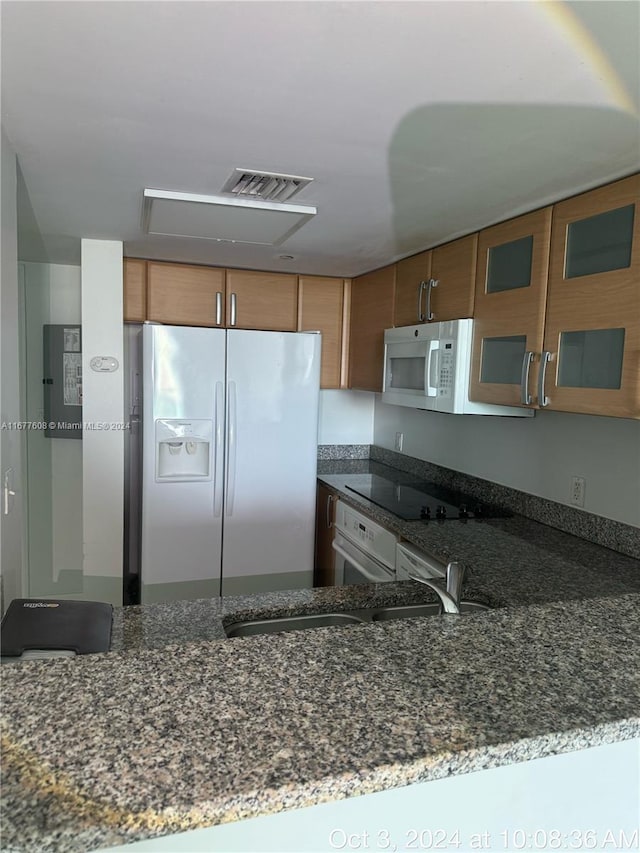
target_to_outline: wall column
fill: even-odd
[[[83,239],[81,245],[83,412],[83,554],[84,598],[122,604],[123,534],[124,399],[123,394],[123,267],[121,242]],[[115,358],[119,364],[116,372],[97,372],[91,368],[91,360],[98,356]]]

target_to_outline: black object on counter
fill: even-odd
[[[1,629],[1,652],[3,657],[18,657],[28,650],[70,650],[79,655],[110,651],[113,605],[101,602],[75,601],[47,599],[14,599],[10,604],[2,620]]]

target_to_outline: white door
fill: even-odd
[[[220,595],[222,527],[225,349],[225,331],[214,329],[145,325],[143,331],[143,470],[141,595],[143,603]]]
[[[240,594],[312,586],[315,515],[318,404],[320,359],[320,335],[310,334],[229,330],[227,345],[227,447],[222,586],[223,594]]]

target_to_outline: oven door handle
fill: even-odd
[[[374,576],[360,563],[350,554],[339,545],[334,538],[332,543],[332,547],[336,552],[353,566],[368,580],[372,582],[381,582],[379,577]],[[392,577],[393,577],[391,570],[387,570],[385,567],[381,567]]]

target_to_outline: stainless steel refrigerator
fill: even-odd
[[[209,329],[145,324],[143,331],[143,440],[141,567],[141,597],[142,603],[312,587],[316,480],[318,402],[321,340],[318,334]]]

